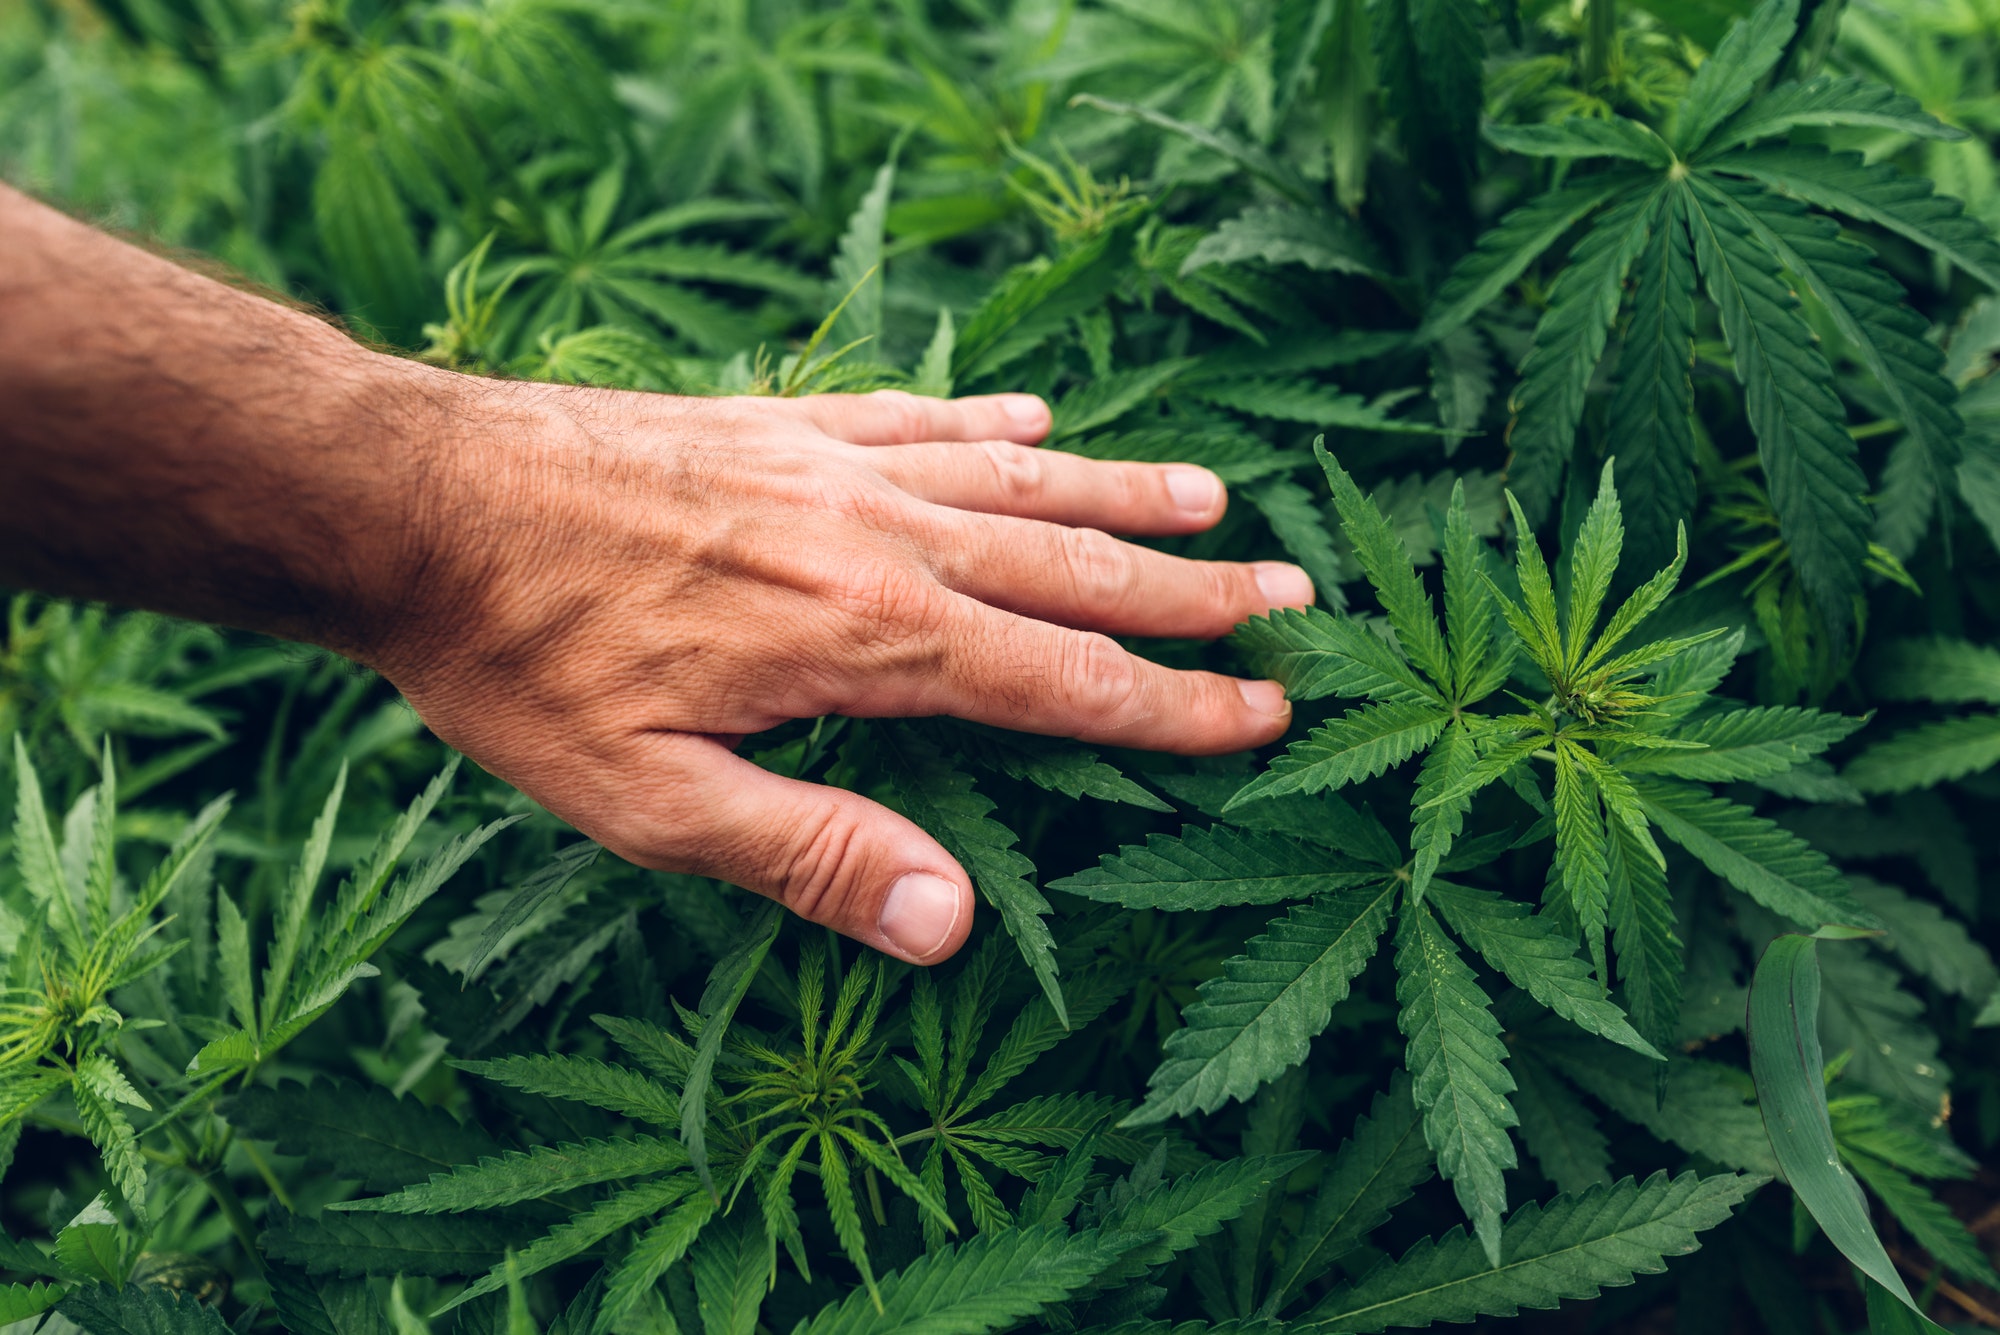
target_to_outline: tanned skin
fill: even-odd
[[[778,899],[800,915],[914,963],[936,963],[962,945],[973,917],[970,881],[942,847],[903,817],[848,791],[777,777],[734,754],[736,741],[794,718],[943,715],[1087,742],[1205,755],[1265,745],[1285,731],[1290,710],[1277,683],[1162,668],[1127,652],[1109,636],[1216,637],[1250,615],[1311,601],[1311,584],[1296,566],[1185,561],[1107,536],[1192,534],[1218,522],[1227,501],[1220,479],[1200,468],[1092,461],[1032,448],[1050,427],[1047,406],[1027,394],[934,400],[901,393],[710,399],[504,382],[444,371],[366,349],[319,319],[180,268],[0,186],[0,584],[137,606],[323,646],[381,672],[440,737],[632,863],[717,877]]]

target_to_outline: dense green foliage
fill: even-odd
[[[761,765],[858,790],[902,809],[960,858],[989,906],[961,957],[927,972],[872,956],[724,885],[630,869],[439,747],[381,682],[302,650],[23,594],[0,632],[0,784],[14,811],[0,844],[0,1325],[95,1332],[683,1332],[1358,1332],[1511,1317],[1585,1299],[1601,1329],[1903,1330],[1905,1296],[1944,1322],[1994,1319],[2000,992],[1981,832],[2000,810],[2000,169],[2000,12],[1987,0],[829,0],[34,0],[0,7],[0,173],[89,215],[217,256],[415,355],[470,371],[691,393],[1033,389],[1055,404],[1053,449],[1214,467],[1236,500],[1215,532],[1163,545],[1192,555],[1296,559],[1319,586],[1318,608],[1253,620],[1223,644],[1144,645],[1163,661],[1274,675],[1298,702],[1296,730],[1273,754],[1193,762],[1016,736],[944,720],[798,723],[746,744]]]

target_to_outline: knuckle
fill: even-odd
[[[932,581],[914,571],[886,561],[854,566],[842,571],[823,592],[840,611],[851,642],[859,648],[891,648],[923,635],[935,626],[938,614],[938,590]]]
[[[1134,573],[1132,549],[1097,529],[1058,529],[1058,556],[1075,597],[1081,606],[1114,607],[1121,603],[1131,591]]]
[[[987,441],[977,446],[983,457],[999,500],[1011,510],[1033,507],[1045,499],[1050,487],[1049,470],[1046,457],[1041,451],[1007,442]]]
[[[784,905],[804,918],[821,924],[844,921],[856,894],[858,879],[853,872],[853,852],[858,833],[857,825],[835,804],[826,802],[784,833],[784,850],[780,865],[774,869],[776,882],[772,888]]]
[[[920,439],[928,434],[927,425],[928,416],[925,401],[918,396],[902,390],[885,389],[871,392],[868,397],[877,412],[900,438],[911,440]]]
[[[1087,632],[1074,635],[1067,642],[1067,661],[1062,665],[1063,678],[1082,713],[1099,728],[1118,727],[1132,719],[1142,684],[1134,657],[1109,636]]]

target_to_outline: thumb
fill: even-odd
[[[636,758],[640,779],[617,810],[601,810],[590,833],[613,852],[643,866],[713,876],[775,899],[800,916],[911,963],[931,965],[955,953],[970,932],[974,901],[968,877],[943,847],[908,819],[851,792],[777,776],[736,755],[715,739],[681,732],[647,736]],[[633,793],[649,795],[632,804]]]

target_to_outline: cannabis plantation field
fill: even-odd
[[[1276,676],[1298,703],[1285,745],[1212,762],[1096,750],[942,720],[798,723],[744,744],[760,764],[889,802],[954,852],[989,905],[960,957],[926,972],[873,955],[724,885],[633,870],[445,751],[380,681],[309,651],[120,611],[14,596],[0,640],[0,1173],[0,1322],[9,1332],[602,1335],[1370,1332],[1463,1321],[1491,1330],[1822,1333],[2000,1328],[2000,901],[1983,893],[2000,864],[2000,4],[1969,0],[0,0],[0,174],[86,215],[220,260],[414,356],[471,372],[699,394],[1032,389],[1054,404],[1053,450],[1213,467],[1234,495],[1220,528],[1163,545],[1192,556],[1293,559],[1316,581],[1318,608],[1251,621],[1222,643],[1145,644],[1162,662]]]

